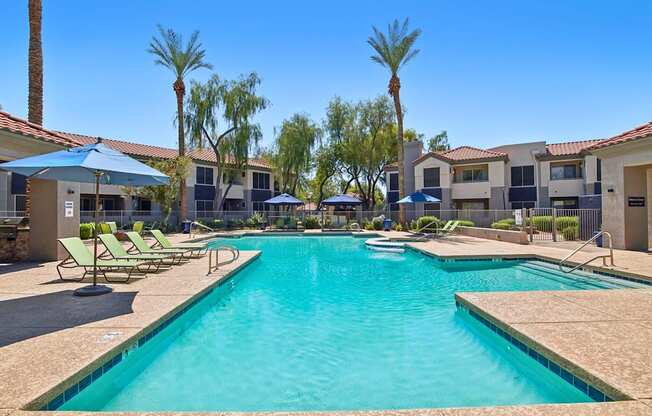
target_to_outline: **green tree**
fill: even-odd
[[[192,82],[187,105],[186,127],[189,133],[192,146],[200,148],[210,146],[214,153],[218,164],[216,190],[217,206],[222,210],[228,193],[236,178],[246,169],[251,149],[258,144],[262,136],[260,125],[252,121],[253,117],[269,105],[268,100],[256,93],[261,81],[255,72],[235,80],[223,80],[215,74],[205,83]],[[228,177],[227,186],[223,193],[220,192],[220,184],[223,173]]]
[[[406,18],[401,25],[397,19],[388,26],[386,34],[373,27],[373,36],[368,38],[368,42],[377,54],[371,56],[371,59],[389,70],[391,75],[388,87],[388,93],[393,98],[397,123],[397,145],[398,159],[399,193],[401,198],[405,196],[404,162],[403,157],[403,112],[400,99],[400,92],[401,84],[397,73],[403,66],[417,55],[420,50],[412,48],[421,33],[420,29],[409,31],[408,26],[409,22]],[[399,222],[405,224],[405,209],[401,205]]]
[[[190,158],[183,156],[177,156],[177,158],[161,160],[152,160],[145,162],[150,166],[169,176],[169,185],[149,186],[139,188],[135,191],[137,195],[144,197],[156,202],[160,205],[163,215],[163,228],[167,228],[170,216],[177,197],[177,190],[180,183],[187,176],[191,162]]]
[[[443,130],[442,132],[429,139],[428,146],[428,151],[433,152],[437,152],[450,150],[450,145],[448,141],[447,131]]]
[[[194,71],[201,68],[211,69],[212,65],[205,61],[205,51],[199,41],[199,31],[193,32],[188,43],[184,44],[182,36],[171,29],[164,29],[161,25],[157,25],[160,38],[152,37],[148,51],[156,57],[155,63],[163,66],[172,71],[175,77],[173,88],[176,95],[177,107],[178,142],[179,156],[185,156],[184,117],[184,106],[185,85],[184,80],[185,76]],[[180,211],[179,222],[187,217],[187,198],[185,186],[185,178],[180,178],[178,192],[180,204]]]
[[[305,182],[307,174],[311,171],[313,159],[312,151],[322,136],[322,129],[306,115],[296,114],[289,119],[284,120],[275,141],[273,152],[273,163],[281,191],[295,195],[300,184]]]

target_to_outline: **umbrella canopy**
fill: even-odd
[[[340,194],[326,199],[321,202],[322,205],[357,205],[362,204],[362,201],[355,197],[345,194]]]
[[[263,202],[271,205],[296,205],[296,206],[305,204],[304,202],[298,199],[293,196],[286,193],[283,193],[267,200]]]
[[[2,169],[33,178],[75,182],[95,183],[97,181],[96,172],[101,172],[100,184],[109,184],[131,186],[162,185],[169,183],[169,178],[160,172],[134,159],[104,145],[99,139],[97,143],[84,146],[26,158],[0,164],[0,169]]]
[[[403,204],[426,203],[434,203],[441,202],[441,200],[433,196],[424,193],[420,191],[417,191],[396,202],[399,204]]]
[[[98,138],[97,143],[17,160],[0,164],[0,168],[5,170],[32,178],[77,182],[86,182],[95,183],[96,194],[94,240],[93,284],[76,290],[74,294],[82,296],[97,295],[113,291],[109,287],[102,285],[97,285],[97,241],[99,198],[99,184],[107,184],[133,186],[164,185],[169,183],[169,177],[158,171],[136,160],[102,144],[102,139]]]

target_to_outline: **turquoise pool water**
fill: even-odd
[[[364,249],[364,240],[347,237],[287,237],[249,237],[224,241],[241,249],[261,249],[263,255],[197,304],[141,348],[129,353],[120,363],[60,408],[64,410],[124,411],[277,411],[415,408],[573,402],[586,402],[589,398],[454,306],[454,292],[468,291],[561,290],[617,287],[618,284],[580,277],[570,278],[535,263],[515,261],[482,261],[447,263],[410,251],[403,254],[380,254]]]

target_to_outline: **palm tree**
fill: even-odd
[[[28,121],[39,125],[43,125],[43,60],[41,34],[42,14],[42,4],[41,0],[29,0],[28,4],[29,22],[29,36],[28,71],[29,82],[28,93]]]
[[[398,70],[418,54],[419,49],[413,49],[413,45],[421,33],[420,28],[409,32],[408,27],[409,20],[406,18],[401,25],[397,18],[388,26],[386,35],[373,26],[373,36],[369,37],[367,41],[377,54],[370,56],[373,61],[389,69],[391,74],[388,89],[389,95],[393,98],[397,122],[399,194],[400,198],[405,196],[404,164],[403,155],[403,113],[400,100],[400,80],[398,76]],[[403,225],[406,221],[404,207],[400,206],[399,220]]]
[[[212,69],[212,65],[204,61],[205,51],[199,41],[199,31],[193,32],[188,43],[183,45],[182,36],[171,29],[164,29],[161,25],[157,25],[160,37],[153,37],[148,51],[156,57],[155,63],[163,66],[171,70],[176,77],[172,87],[176,95],[177,105],[178,145],[180,157],[185,156],[184,116],[184,102],[185,88],[184,77],[192,71],[202,68]],[[179,181],[179,190],[180,212],[179,221],[187,218],[187,197],[185,187],[185,177]]]

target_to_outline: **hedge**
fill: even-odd
[[[578,239],[579,237],[579,227],[577,226],[570,226],[565,228],[561,231],[565,241],[573,241]]]
[[[305,218],[304,223],[304,227],[307,229],[319,229],[320,227],[319,218],[315,216],[309,216]]]
[[[575,216],[561,216],[556,218],[555,224],[557,232],[558,231],[562,231],[567,228],[572,227],[577,227],[579,230],[579,218]]]
[[[458,226],[473,227],[475,227],[475,223],[473,221],[469,220],[458,220]]]
[[[80,238],[83,239],[89,239],[93,236],[93,232],[94,224],[92,223],[81,223],[80,226]]]
[[[496,229],[505,230],[509,230],[513,227],[511,225],[505,222],[498,221],[500,222],[495,222],[491,224],[491,228]]]
[[[533,216],[531,220],[535,228],[540,231],[548,232],[552,232],[552,216]]]
[[[442,227],[442,221],[438,217],[434,216],[422,216],[416,220],[415,229],[422,231],[436,231],[437,229]],[[428,227],[423,229],[421,228],[428,226]]]

